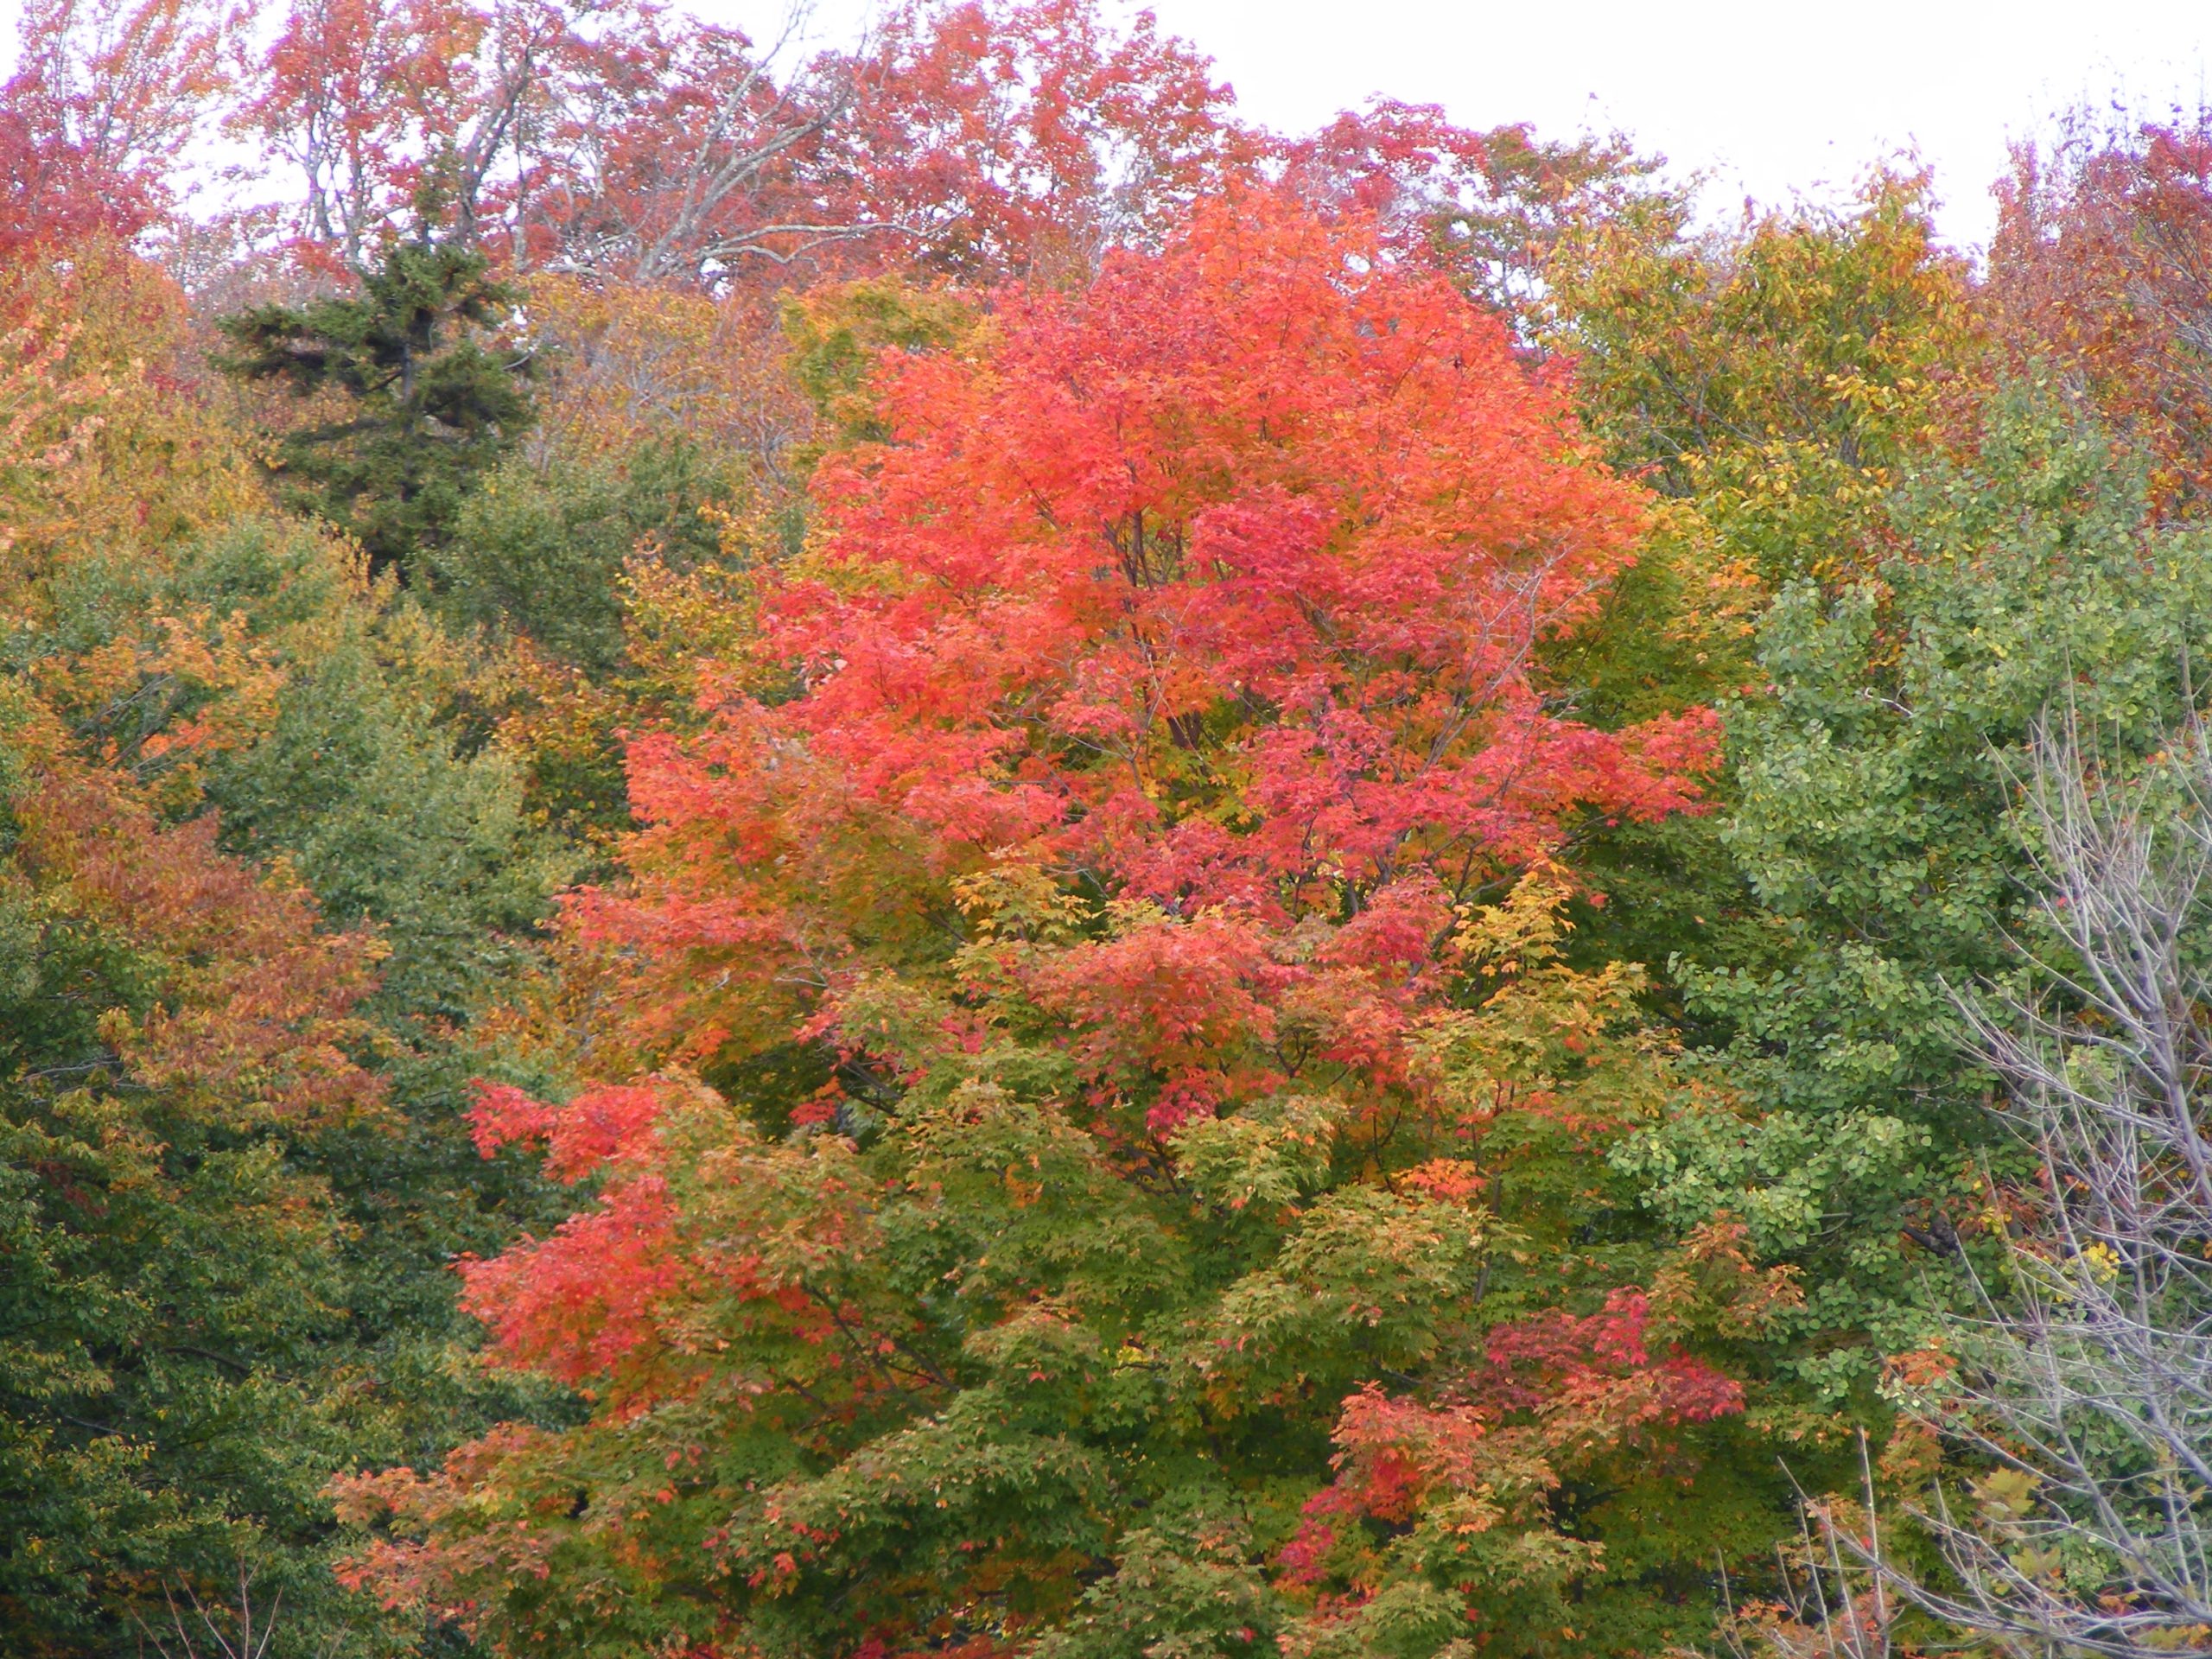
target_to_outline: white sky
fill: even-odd
[[[1994,218],[1987,188],[2005,168],[2006,137],[2032,134],[2055,113],[2087,98],[2102,105],[2123,92],[2133,107],[2153,111],[2212,92],[2212,0],[1151,0],[1160,24],[1212,56],[1248,117],[1283,130],[1304,131],[1373,93],[1443,105],[1457,120],[1477,128],[1525,119],[1555,137],[1618,128],[1679,166],[1713,171],[1707,211],[1731,212],[1746,193],[1765,202],[1837,192],[1873,161],[1910,144],[1936,169],[1946,235],[1962,245],[1984,242]],[[692,0],[700,12],[773,39],[785,0]],[[842,41],[865,15],[865,0],[819,0],[813,32],[827,44]]]

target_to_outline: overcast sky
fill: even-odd
[[[1211,54],[1249,117],[1281,130],[1304,130],[1374,93],[1441,105],[1470,126],[1525,120],[1552,135],[1619,128],[1679,165],[1713,171],[1709,210],[1728,210],[1747,193],[1770,202],[1799,192],[1834,193],[1874,160],[1910,144],[1936,169],[1946,234],[1961,244],[1985,241],[1993,216],[1987,188],[2005,165],[2005,143],[2085,98],[2104,105],[2119,91],[2140,108],[2199,102],[2212,56],[2212,0],[2019,0],[2012,5],[1959,0],[1853,0],[1853,4],[1756,3],[1754,0],[1154,0],[1160,23]],[[702,12],[772,37],[785,0],[693,0]],[[865,0],[818,0],[814,32],[831,44],[858,26]]]

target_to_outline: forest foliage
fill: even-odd
[[[0,117],[0,1649],[31,1656],[495,1654],[601,1659],[1416,1659],[1707,1652],[1918,1654],[1974,1637],[2016,1653],[2201,1651],[2212,1469],[2202,1174],[2202,664],[2212,610],[2212,142],[2199,118],[2072,128],[2016,156],[1986,259],[1942,245],[1927,175],[1878,167],[1851,200],[1711,219],[1655,157],[1380,99],[1304,137],[1256,127],[1191,45],[1091,0],[914,0],[853,49],[801,53],[645,0],[35,1]],[[2155,1433],[2106,1408],[2150,1387]],[[2133,949],[2152,992],[2110,991]]]

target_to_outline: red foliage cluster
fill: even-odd
[[[1319,1030],[1321,1051],[1384,1082],[1402,1062],[1398,1040],[1473,885],[1548,848],[1583,814],[1648,819],[1694,807],[1714,731],[1701,709],[1612,732],[1573,721],[1547,699],[1540,644],[1586,614],[1633,554],[1639,497],[1587,461],[1561,404],[1522,370],[1504,329],[1433,273],[1259,194],[1208,209],[1161,257],[1116,257],[1086,292],[1007,296],[989,352],[890,362],[881,385],[893,442],[832,461],[819,486],[831,535],[824,555],[773,581],[765,597],[765,654],[798,673],[804,695],[768,703],[732,690],[700,739],[641,738],[631,752],[639,887],[578,901],[586,933],[639,947],[666,967],[641,1002],[697,1054],[745,1021],[734,1007],[771,988],[814,987],[801,1004],[829,1028],[892,903],[944,883],[1036,868],[1147,905],[1108,938],[1043,952],[1003,949],[995,968],[1080,1032],[1087,1069],[1110,1094],[1143,1071],[1164,1075],[1154,1127],[1279,1084],[1287,1024]],[[702,959],[741,964],[699,990]],[[1279,1051],[1273,1065],[1239,1073],[1255,1047]]]
[[[259,67],[254,94],[232,121],[301,175],[296,228],[310,248],[352,264],[398,226],[425,213],[518,264],[559,263],[655,281],[810,257],[817,267],[916,263],[981,278],[1080,265],[1138,226],[1155,226],[1220,176],[1241,147],[1205,60],[1141,18],[1117,33],[1084,0],[910,4],[893,15],[865,51],[790,61],[788,41],[768,44],[649,0],[589,6],[556,0],[300,0]]]
[[[1652,1317],[1650,1300],[1643,1291],[1625,1287],[1611,1293],[1602,1313],[1582,1318],[1560,1313],[1504,1325],[1492,1332],[1486,1345],[1491,1369],[1471,1384],[1471,1397],[1498,1412],[1526,1411],[1558,1417],[1578,1413],[1609,1421],[1606,1438],[1615,1440],[1640,1425],[1699,1422],[1743,1409],[1742,1387],[1701,1362],[1674,1350],[1655,1360],[1647,1347],[1647,1330]]]
[[[1562,208],[1628,180],[1618,147],[1540,147],[1522,129],[1473,133],[1431,108],[1383,103],[1294,143],[1243,126],[1208,60],[1143,14],[1116,24],[1090,0],[907,0],[860,49],[804,56],[795,41],[762,42],[656,0],[290,0],[257,55],[243,50],[245,10],[209,0],[41,0],[23,19],[24,67],[0,92],[0,188],[12,235],[61,242],[99,228],[128,237],[165,218],[194,136],[216,129],[259,150],[270,193],[237,220],[256,238],[276,225],[308,265],[359,270],[392,238],[427,226],[520,269],[552,265],[645,281],[783,282],[796,260],[819,276],[898,269],[985,283],[1010,276],[1080,281],[1112,247],[1153,249],[1199,200],[1268,178],[1323,217],[1370,219],[1400,251],[1446,243],[1463,262],[1527,267]]]
[[[2148,461],[2160,507],[2175,514],[2202,507],[2212,485],[2212,361],[2205,349],[2212,319],[2212,117],[2201,112],[2192,119],[2147,124],[2130,133],[2076,127],[2046,156],[2024,147],[2015,153],[2012,175],[1999,189],[2001,213],[1982,301],[2018,367],[2064,369],[2078,376],[2117,434]]]
[[[1676,1348],[1655,1357],[1647,1346],[1652,1306],[1643,1291],[1626,1287],[1611,1293],[1602,1313],[1581,1318],[1560,1309],[1499,1325],[1487,1338],[1487,1367],[1463,1379],[1436,1403],[1388,1395],[1372,1383],[1346,1399],[1335,1432],[1337,1477],[1305,1504],[1306,1522],[1276,1559],[1291,1580],[1319,1585],[1340,1569],[1339,1545],[1347,1529],[1365,1520],[1404,1529],[1432,1504],[1454,1499],[1477,1503],[1462,1529],[1485,1528],[1552,1491],[1564,1473],[1598,1458],[1639,1455],[1654,1432],[1742,1414],[1745,1401],[1741,1384]]]
[[[0,88],[0,256],[16,254],[32,244],[60,245],[94,234],[134,236],[168,208],[168,173],[215,97],[227,86],[222,53],[237,19],[205,0],[29,0],[17,21],[23,49],[16,73]]]
[[[102,1023],[102,1035],[138,1084],[173,1091],[210,1113],[242,1121],[283,1120],[308,1125],[375,1112],[383,1099],[383,1081],[353,1057],[369,1029],[354,1006],[372,987],[371,943],[359,934],[319,932],[313,902],[299,888],[270,880],[218,851],[212,817],[168,828],[105,772],[55,756],[12,807],[21,836],[19,856],[40,880],[65,888],[81,912],[168,966],[164,997],[135,1018],[117,1008]]]

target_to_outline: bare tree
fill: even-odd
[[[1959,1331],[1952,1383],[1905,1396],[1904,1404],[1975,1456],[1990,1471],[1965,1492],[1939,1491],[1916,1514],[1942,1553],[1946,1573],[1913,1575],[1859,1529],[1827,1529],[1853,1563],[1923,1611],[2018,1655],[2104,1655],[2129,1659],[2212,1651],[2212,754],[2201,726],[2178,734],[2146,766],[2107,771],[2072,719],[2050,721],[2038,734],[2021,788],[2025,822],[2037,844],[2043,935],[2028,954],[2035,991],[1960,1000],[1982,1053],[2006,1083],[2005,1114],[2039,1159],[2043,1184],[2031,1218],[2006,1237],[2004,1282],[1984,1284],[1980,1315]]]
[[[1738,1604],[1732,1592],[1725,1562],[1720,1565],[1724,1612],[1719,1632],[1723,1647],[1735,1659],[1893,1659],[1900,1651],[1899,1624],[1912,1605],[1897,1594],[1888,1576],[1868,1563],[1885,1560],[1883,1528],[1866,1435],[1859,1438],[1862,1490],[1848,1526],[1834,1499],[1806,1502],[1796,1542],[1777,1546],[1771,1597]]]
[[[283,1598],[280,1591],[262,1602],[257,1599],[252,1567],[243,1554],[237,1560],[235,1586],[225,1591],[226,1599],[204,1596],[188,1581],[180,1580],[175,1587],[164,1581],[162,1590],[168,1618],[161,1628],[140,1619],[140,1630],[160,1659],[268,1659],[281,1624]],[[333,1659],[343,1636],[334,1637],[321,1651],[320,1659]]]

